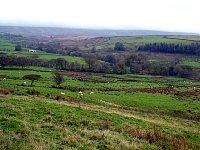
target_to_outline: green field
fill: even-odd
[[[15,48],[15,44],[12,44],[11,42],[4,40],[0,38],[0,51],[13,51]]]
[[[125,118],[122,116],[113,114],[109,116],[107,113],[95,111],[80,109],[71,107],[48,100],[42,100],[28,99],[24,97],[19,98],[11,97],[4,99],[0,98],[1,106],[2,108],[0,112],[1,116],[0,129],[0,144],[1,149],[131,149],[161,149],[161,146],[157,146],[156,144],[149,144],[143,140],[135,138],[131,133],[135,129],[144,126],[152,126],[136,119]],[[136,122],[138,125],[134,125]],[[124,129],[125,125],[127,129]]]
[[[23,68],[15,66],[2,66],[0,72],[0,149],[5,150],[9,149],[14,150],[23,149],[28,150],[32,149],[36,150],[41,149],[92,150],[96,149],[105,150],[131,150],[135,149],[152,150],[196,150],[200,149],[200,81],[183,78],[162,76],[135,74],[112,74],[85,72],[60,71],[50,68],[31,66]],[[158,42],[169,43],[180,43],[189,44],[193,42],[190,36],[181,39],[169,37],[157,36],[137,36],[133,37],[111,37],[106,41],[102,42],[97,42],[96,49],[101,50],[105,48],[113,48],[116,42],[122,42],[129,50],[136,50],[137,46],[141,44]],[[4,53],[21,57],[34,56],[44,60],[48,60],[62,58],[69,62],[76,62],[86,65],[84,58],[48,53],[39,50],[35,53],[28,52],[28,49],[18,52],[14,51],[15,46],[4,40],[0,40],[0,50]],[[178,58],[180,60],[178,65],[186,66],[190,66],[195,70],[200,69],[200,62],[198,57],[181,55],[152,53],[142,53],[148,55],[148,60],[152,63],[172,63]],[[55,71],[63,76],[65,80],[60,87],[55,84],[53,77]],[[42,77],[32,84],[30,80],[22,78],[30,74],[36,74]],[[87,45],[79,49],[83,50],[90,50],[94,46],[92,42]],[[106,51],[102,52],[106,54],[111,54]]]
[[[131,36],[129,37],[111,37],[105,42],[98,44],[95,45],[96,49],[98,50],[110,48],[113,49],[115,45],[116,42],[120,42],[124,44],[127,48],[132,50],[136,50],[136,47],[142,44],[147,43],[170,43],[181,44],[179,43],[186,44],[190,44],[193,42],[189,40],[175,39],[166,38],[165,36]],[[88,48],[82,48],[86,50],[91,50],[92,46],[90,44]]]
[[[183,59],[181,62],[181,65],[188,66],[190,66],[194,68],[200,68],[200,59],[198,58],[191,58],[187,59]]]
[[[85,64],[85,63],[84,59],[80,57],[70,56],[65,56],[58,54],[47,53],[43,51],[39,51],[32,53],[33,52],[28,52],[28,50],[26,51],[22,51],[18,52],[14,51],[15,52],[8,52],[9,55],[14,55],[23,57],[34,56],[35,56],[41,59],[48,60],[60,58],[62,58],[69,62],[77,62],[81,64]]]
[[[55,88],[52,78],[52,73],[42,68],[33,68],[36,70],[16,70],[9,68],[12,70],[1,70],[0,77],[0,91],[2,96],[0,98],[1,107],[0,112],[0,149],[16,149],[20,148],[25,149],[76,149],[79,147],[81,149],[164,149],[172,149],[173,146],[177,146],[171,138],[163,138],[167,136],[174,137],[185,146],[185,149],[191,149],[200,148],[200,125],[199,121],[200,113],[200,105],[199,96],[195,96],[185,95],[179,96],[173,93],[179,93],[187,91],[198,93],[200,89],[194,89],[193,87],[200,87],[200,82],[179,78],[142,75],[128,75],[89,74],[69,72],[62,72],[65,76],[65,81],[62,85],[62,88]],[[23,76],[29,74],[39,74],[43,78],[31,85],[31,81],[22,79]],[[173,86],[173,90],[166,93],[151,91],[152,89],[159,88],[167,89],[168,85]],[[79,91],[83,91],[83,96],[80,96]],[[81,109],[77,108],[80,100]],[[38,91],[37,96],[32,92]],[[4,95],[7,90],[8,94]],[[153,135],[158,132],[160,134]],[[148,136],[145,134],[153,134]]]
[[[19,52],[13,50],[15,50],[15,44],[12,44],[12,43],[1,38],[0,39],[0,51],[4,52],[2,53],[7,53],[11,55],[21,56],[22,57],[33,56],[37,56],[37,57],[42,59],[49,60],[53,59],[62,58],[69,62],[77,62],[81,64],[85,64],[85,63],[84,59],[80,57],[70,56],[64,56],[59,54],[55,54],[47,53],[43,51],[39,51],[39,50],[35,53],[28,52],[28,48],[27,50],[26,48]]]
[[[182,40],[186,40],[187,41],[188,40],[196,42],[200,42],[200,36],[167,36],[168,38],[175,39],[180,40],[178,39]]]

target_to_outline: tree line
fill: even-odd
[[[81,65],[80,63],[76,62],[69,62],[62,58],[60,58],[48,60],[39,59],[37,56],[21,57],[20,57],[13,55],[7,55],[4,54],[0,55],[0,65],[3,69],[5,67],[14,66],[21,67],[21,69],[24,69],[24,67],[31,66],[45,67],[49,68],[53,68],[59,70],[69,70],[80,71]]]
[[[163,65],[164,64],[155,63],[151,63],[147,60],[145,55],[141,54],[131,54],[123,59],[123,60],[116,58],[116,56],[112,55],[105,56],[101,61],[93,57],[87,56],[89,57],[85,57],[85,64],[81,64],[78,62],[69,62],[62,58],[53,59],[49,60],[43,60],[33,56],[29,57],[21,57],[6,55],[0,55],[0,65],[3,69],[5,67],[14,66],[21,67],[22,69],[27,66],[38,66],[42,67],[53,68],[57,70],[62,70],[71,71],[84,72],[105,73],[120,74],[133,73],[157,75],[168,76],[175,76],[187,78],[194,76],[194,72],[191,67],[185,66],[181,66],[175,63],[170,63]]]
[[[149,44],[145,44],[138,47],[138,50],[143,51],[153,52],[170,53],[186,54],[191,55],[196,55],[200,56],[200,44],[198,43],[193,43],[188,45],[182,44],[175,44],[159,43],[147,43]]]

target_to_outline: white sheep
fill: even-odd
[[[65,95],[65,93],[61,92],[61,95]]]

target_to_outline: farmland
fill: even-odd
[[[200,61],[197,57],[196,59],[194,58],[192,59],[182,59],[184,60],[180,63],[183,65],[191,66],[192,67],[196,68],[200,68]]]
[[[8,41],[4,40],[0,38],[0,51],[13,51],[15,48],[15,44],[13,44]]]
[[[11,149],[84,149],[111,149],[125,149],[153,149],[157,150],[162,149],[195,150],[200,149],[200,95],[199,56],[192,55],[149,52],[138,51],[137,47],[146,43],[189,44],[193,43],[193,40],[198,38],[194,36],[157,36],[93,37],[80,39],[76,38],[70,39],[70,37],[64,38],[57,36],[51,38],[47,37],[41,45],[38,39],[27,38],[25,42],[26,47],[22,47],[22,51],[15,51],[15,44],[10,40],[1,39],[0,44],[1,53],[0,80],[0,149],[4,150]],[[122,42],[127,49],[123,51],[118,51],[113,48],[117,42]],[[27,51],[30,49],[35,49],[42,45],[44,49],[33,53]],[[59,80],[54,79],[56,76],[63,77]],[[20,41],[15,41],[15,43],[20,43]],[[22,61],[20,63],[14,59]],[[26,76],[32,76],[32,79]]]
[[[97,50],[101,50],[107,48],[113,48],[116,42],[120,42],[124,43],[125,46],[129,49],[135,50],[138,45],[146,43],[178,43],[176,44],[183,43],[188,44],[192,43],[189,39],[189,38],[182,40],[183,39],[173,38],[175,39],[168,38],[165,36],[137,36],[133,37],[129,36],[131,37],[111,37],[107,38],[107,36],[103,41],[102,38],[99,38],[99,43],[95,43],[94,45],[88,44],[86,44],[82,49],[89,50],[95,45]],[[94,39],[88,39],[91,41]],[[98,39],[97,37],[96,40]],[[85,41],[87,41],[86,39]],[[84,43],[84,40],[83,41]]]
[[[166,36],[170,39],[178,39],[185,40],[188,41],[186,40],[197,42],[199,42],[200,40],[199,36]]]
[[[11,52],[7,53],[10,55],[14,55],[22,57],[35,56],[41,59],[45,60],[49,60],[53,59],[62,58],[66,60],[66,61],[73,62],[80,62],[78,63],[83,64],[85,63],[83,58],[70,56],[65,56],[58,54],[47,53],[42,51],[38,51],[33,53],[33,52],[22,51],[20,52]]]
[[[167,146],[165,142],[148,144],[149,139],[133,137],[130,132],[135,132],[138,130],[148,130],[149,133],[154,128],[163,134],[178,135],[184,138],[186,143],[190,143],[190,148],[194,149],[195,146],[199,147],[199,129],[200,125],[198,121],[200,113],[199,95],[193,96],[177,95],[172,93],[188,91],[194,93],[198,93],[200,89],[193,89],[193,87],[200,87],[200,83],[184,79],[167,77],[139,75],[118,75],[96,74],[80,74],[71,72],[61,72],[65,78],[65,82],[61,84],[63,88],[56,88],[51,86],[55,84],[52,79],[52,73],[47,71],[14,70],[1,70],[1,93],[9,92],[5,96],[1,97],[1,137],[1,147],[6,146],[12,149],[14,147],[24,147],[24,149],[28,149],[32,147],[36,144],[43,149],[54,148],[75,148],[79,147],[92,149],[101,146],[106,146],[107,149],[117,149],[117,145],[113,144],[113,140],[126,149],[162,149],[163,145]],[[168,86],[170,84],[175,91],[161,94],[154,91],[140,91],[141,89],[150,88],[159,88]],[[30,81],[22,79],[23,76],[28,74],[38,74],[42,76],[40,80],[35,82],[33,86],[30,85]],[[77,109],[79,100],[81,103],[81,109]],[[84,93],[83,97],[78,93],[80,90]],[[31,92],[38,91],[38,96]],[[66,95],[60,95],[62,91]],[[95,92],[91,95],[89,92]],[[127,125],[127,129],[123,128]],[[15,139],[19,142],[14,142]],[[191,142],[194,147],[191,147]],[[9,141],[5,140],[9,138]],[[171,142],[169,145],[172,146]],[[11,138],[13,136],[16,138]]]

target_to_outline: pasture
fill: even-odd
[[[24,69],[12,66],[1,66],[0,75],[0,149],[4,150],[9,149],[73,149],[100,149],[105,150],[122,149],[126,150],[139,149],[146,149],[159,150],[163,149],[196,150],[200,149],[200,81],[168,76],[157,76],[137,74],[107,74],[103,73],[60,71],[50,68],[32,66],[24,67]],[[81,50],[91,50],[95,43],[96,50],[113,48],[116,42],[122,42],[129,50],[136,50],[138,45],[146,43],[178,43],[191,44],[191,40],[166,37],[164,36],[136,36],[134,37],[109,37],[97,39],[90,43],[90,39],[84,39],[85,45],[79,41],[82,45]],[[84,58],[80,57],[64,56],[60,54],[53,54],[42,51],[38,51],[35,53],[28,52],[28,49],[18,52],[14,51],[14,45],[4,40],[0,40],[0,50],[6,54],[25,57],[30,56],[34,56],[44,60],[48,60],[62,58],[69,62],[77,62],[86,65]],[[197,70],[200,68],[198,57],[179,55],[141,52],[147,55],[147,59],[151,62],[156,63],[173,63],[178,57],[180,60],[178,65],[189,66]],[[59,88],[56,84],[53,79],[55,72],[60,74],[64,77],[64,81]],[[30,73],[42,76],[32,84],[31,80],[22,78]]]
[[[28,52],[28,50],[24,51],[26,50],[18,52],[14,51],[10,52],[5,52],[8,53],[10,55],[14,55],[23,57],[34,56],[38,57],[39,58],[44,60],[48,60],[62,58],[69,62],[77,62],[81,64],[85,64],[85,63],[84,59],[80,57],[70,56],[66,56],[59,54],[45,53],[47,52],[37,50],[37,52]]]
[[[200,68],[200,60],[197,56],[197,58],[192,58],[184,59],[181,61],[181,65],[188,66],[190,66],[194,68]]]
[[[15,44],[13,44],[10,42],[0,38],[0,51],[14,51],[15,49]]]
[[[189,149],[198,149],[200,146],[200,126],[199,122],[200,112],[200,82],[180,78],[129,74],[124,75],[64,72],[60,72],[65,77],[65,82],[61,84],[61,88],[57,88],[52,79],[53,75],[51,71],[39,68],[32,70],[18,70],[10,68],[9,70],[1,70],[0,79],[0,83],[1,95],[0,99],[1,105],[1,115],[0,134],[1,138],[0,142],[1,149],[17,147],[23,147],[23,149],[29,149],[35,144],[43,148],[61,148],[70,149],[81,147],[82,149],[86,147],[89,149],[99,148],[103,145],[105,149],[117,149],[117,145],[121,145],[124,149],[163,149],[163,147],[171,149],[178,146],[167,138],[154,139],[154,135],[147,137],[139,132],[154,134],[159,132],[159,136],[176,136],[180,146],[183,145]],[[42,78],[36,82],[31,86],[31,81],[22,79],[23,76],[28,74],[39,74]],[[83,96],[79,95],[79,91],[83,91]],[[119,144],[115,145],[116,141]],[[80,108],[78,108],[80,102]]]
[[[171,39],[183,40],[196,42],[200,42],[200,36],[196,35],[198,36],[166,36]]]
[[[170,43],[179,44],[191,44],[192,42],[192,41],[185,39],[168,38],[165,36],[134,36],[122,37],[118,36],[120,37],[113,37],[105,38],[105,40],[99,39],[100,42],[95,43],[95,46],[97,50],[108,49],[113,49],[115,45],[116,42],[120,42],[124,44],[127,48],[129,50],[136,50],[139,45],[147,43],[167,43],[172,44]],[[84,47],[82,47],[82,49],[87,50],[91,50],[93,45],[89,44]],[[91,40],[93,39],[89,39],[87,40]]]

